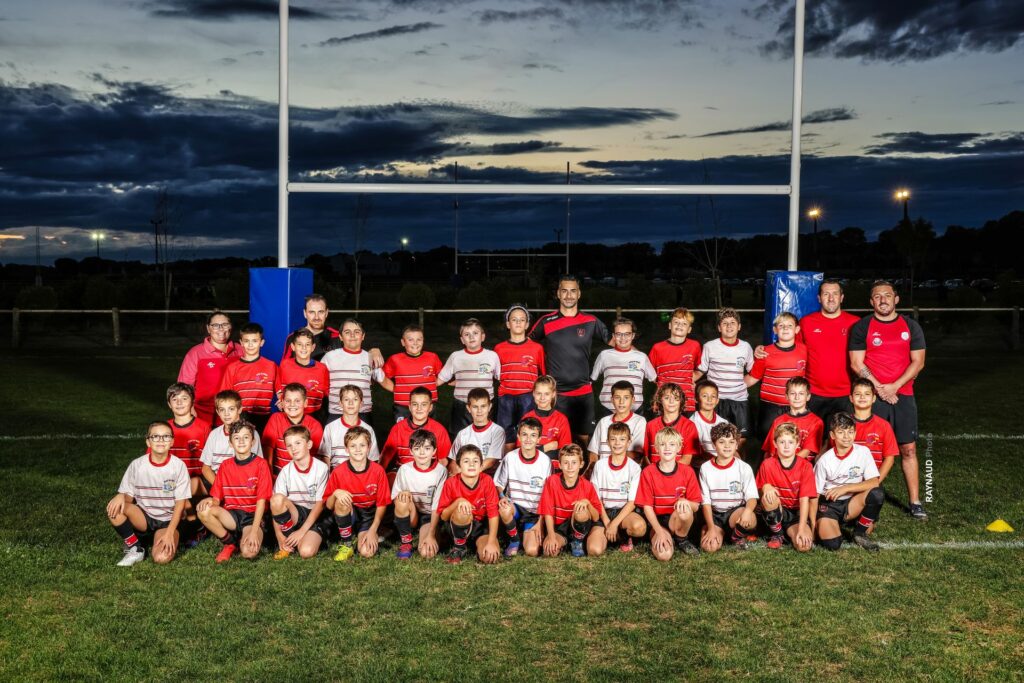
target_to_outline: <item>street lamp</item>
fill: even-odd
[[[403,249],[407,249],[409,244],[409,239],[406,237],[402,237],[400,240],[401,245]]]
[[[814,207],[808,210],[807,215],[813,222],[813,241],[816,267],[820,267],[820,263],[818,247],[818,220],[821,215],[821,211],[819,207]]]
[[[91,233],[91,234],[96,244],[96,256],[98,260],[100,257],[100,242],[105,238],[105,234],[100,231],[95,231]]]
[[[904,188],[896,191],[894,196],[897,201],[901,201],[903,204],[903,222],[909,222],[908,206],[910,194],[909,190]]]

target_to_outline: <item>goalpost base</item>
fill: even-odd
[[[313,290],[313,270],[304,268],[250,268],[250,320],[261,324],[264,329],[265,343],[262,355],[276,362],[281,358],[288,334],[305,325],[303,314],[305,299]]]
[[[764,344],[774,343],[773,321],[778,314],[784,312],[792,312],[798,319],[808,314],[819,310],[818,289],[824,278],[823,272],[807,271],[789,271],[774,270],[766,272],[765,289]]]

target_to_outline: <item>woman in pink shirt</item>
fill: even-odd
[[[213,425],[214,415],[214,397],[220,385],[222,376],[227,365],[239,356],[238,347],[230,340],[231,332],[231,323],[229,317],[221,312],[213,312],[207,318],[206,327],[208,335],[203,342],[192,347],[185,356],[180,369],[177,381],[191,384],[195,389],[195,412],[198,417]]]

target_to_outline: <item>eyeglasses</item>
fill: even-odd
[[[174,438],[173,435],[163,434],[158,434],[156,435],[148,435],[147,439],[154,442],[166,442],[170,441]]]
[[[629,338],[635,335],[634,334],[633,332],[627,332],[623,333],[617,332],[612,334],[614,335],[613,336],[617,338]]]
[[[217,330],[226,329],[231,329],[231,323],[210,323],[209,326],[212,329],[219,329]]]

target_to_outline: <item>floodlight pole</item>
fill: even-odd
[[[279,120],[278,151],[279,155],[278,172],[278,268],[288,268],[288,235],[289,201],[288,191],[289,163],[288,153],[289,143],[289,98],[288,87],[289,59],[288,42],[289,4],[288,0],[279,0]]]
[[[794,64],[792,120],[789,226],[788,235],[787,269],[793,271],[798,270],[798,250],[800,218],[801,141],[803,77],[805,7],[805,0],[796,0],[794,32]]]

